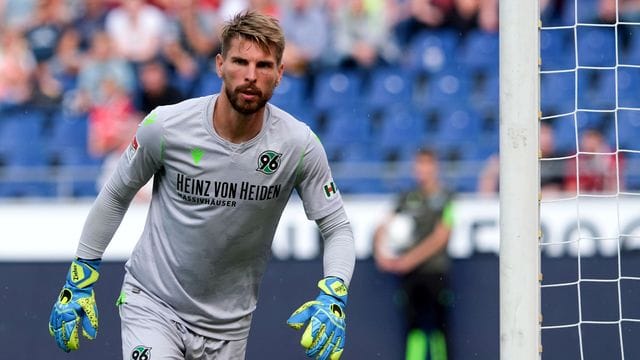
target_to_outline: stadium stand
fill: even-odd
[[[454,24],[445,22],[437,26],[424,26],[400,46],[394,62],[382,63],[368,69],[340,66],[331,61],[320,61],[309,66],[305,73],[286,74],[272,97],[272,103],[288,111],[309,125],[321,138],[331,161],[336,162],[336,177],[344,181],[343,191],[350,193],[390,191],[407,183],[411,172],[403,166],[417,146],[429,146],[440,152],[443,159],[452,163],[446,165],[457,191],[474,191],[478,171],[467,171],[464,167],[474,169],[498,148],[498,106],[499,90],[497,33],[480,27],[459,29]],[[8,96],[8,91],[0,84],[0,197],[34,196],[59,197],[96,196],[96,181],[103,159],[89,155],[87,134],[90,123],[76,91],[78,68],[47,78],[47,59],[22,54],[34,62],[30,70],[36,86],[31,98],[21,102]],[[580,68],[576,79],[572,72],[544,73],[541,78],[542,116],[572,113],[576,107],[585,108],[587,104],[596,110],[613,111],[607,115],[578,113],[578,123],[597,121],[596,127],[604,132],[612,146],[615,140],[611,134],[615,124],[613,112],[616,107],[639,108],[640,104],[635,90],[640,74],[638,68],[621,66],[615,70]],[[577,32],[566,28],[540,31],[542,70],[568,70],[578,66],[611,67],[617,64],[640,65],[640,37],[634,35],[640,27],[621,25],[618,30],[608,26],[597,27],[577,26]],[[221,83],[213,68],[213,53],[203,62],[202,54],[193,54],[185,44],[182,53],[172,50],[170,62],[162,51],[156,56],[167,64],[169,80],[181,90],[185,98],[208,95],[219,91]],[[545,24],[566,25],[598,19],[598,0],[586,0],[588,6],[581,6],[579,15],[574,17],[574,1],[564,1],[560,13],[542,12]],[[631,148],[640,130],[635,112],[618,110],[617,121],[620,149]],[[566,147],[573,142],[574,121],[553,121],[559,148],[569,151]],[[71,28],[82,23],[83,9],[74,9],[58,23]],[[188,72],[189,59],[197,58],[200,65],[194,78],[183,78],[177,74]],[[15,27],[26,45],[29,23]],[[180,21],[166,7],[163,12],[169,25]],[[42,97],[51,92],[60,91],[47,105],[43,106]],[[0,37],[16,40],[16,33],[0,30]],[[74,64],[54,55],[50,62]],[[580,59],[565,56],[578,47]],[[619,49],[614,42],[616,33],[623,40]],[[359,173],[356,169],[365,165],[374,170]],[[106,12],[113,10],[115,3],[107,2]],[[80,54],[87,51],[87,44],[76,49]],[[325,7],[327,19],[331,21],[331,8]],[[130,63],[135,70],[141,64]],[[631,178],[629,184],[640,184]],[[190,41],[186,37],[177,43]],[[629,177],[637,176],[627,171]]]

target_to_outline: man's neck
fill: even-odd
[[[224,95],[220,95],[218,98],[214,107],[213,120],[213,125],[217,134],[224,139],[236,144],[244,143],[252,139],[259,134],[262,128],[265,108],[263,108],[251,115],[245,115],[238,112],[232,107],[228,100]]]

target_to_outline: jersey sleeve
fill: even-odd
[[[153,112],[140,123],[136,134],[118,162],[118,166],[100,192],[87,217],[81,235],[76,256],[83,258],[101,258],[122,220],[132,199],[140,188],[161,168],[164,145],[161,124],[158,120],[158,112]]]
[[[333,179],[325,151],[317,136],[309,129],[309,135],[307,139],[307,143],[301,155],[298,169],[298,176],[296,184],[296,190],[302,199],[307,218],[311,220],[317,220],[335,211],[343,206],[341,196],[337,186]]]
[[[150,178],[161,168],[162,164],[164,149],[164,141],[162,124],[159,118],[160,109],[156,109],[147,116],[139,125],[134,137],[119,161],[117,168],[113,176],[119,176],[128,187],[138,189],[145,185]]]

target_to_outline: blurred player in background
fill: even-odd
[[[446,250],[452,227],[452,202],[453,194],[443,187],[440,181],[437,155],[430,150],[420,149],[415,156],[413,170],[417,185],[415,189],[401,195],[398,200],[394,212],[381,223],[375,232],[374,243],[374,255],[377,266],[382,271],[398,275],[401,283],[402,300],[407,322],[407,338],[406,359],[415,359],[446,360],[452,350],[447,345],[447,312],[453,298],[448,285],[449,258]]]
[[[110,179],[98,196],[88,216],[65,284],[52,310],[49,326],[58,346],[66,351],[78,349],[80,332],[90,339],[97,335],[98,315],[92,286],[97,281],[101,258],[137,190],[154,176],[154,188],[146,225],[128,262],[121,295],[117,302],[121,310],[123,359],[244,359],[248,334],[261,280],[269,259],[272,240],[280,217],[293,189],[301,196],[308,218],[316,221],[324,239],[324,276],[318,283],[320,293],[317,298],[302,305],[286,322],[298,330],[308,323],[301,340],[308,356],[321,359],[338,359],[342,353],[345,339],[345,311],[347,292],[355,261],[353,235],[321,144],[308,127],[280,109],[267,103],[283,74],[282,55],[285,43],[281,28],[273,18],[247,11],[229,20],[222,30],[222,51],[216,57],[216,71],[223,80],[221,93],[156,108],[140,124],[136,134]]]

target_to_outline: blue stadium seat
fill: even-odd
[[[449,30],[424,30],[416,35],[408,46],[407,51],[407,68],[415,72],[437,73],[456,63],[456,50],[459,44],[459,37],[456,32]]]
[[[622,173],[624,180],[625,189],[629,191],[636,191],[636,192],[640,190],[640,172],[637,170],[640,169],[640,153],[634,152],[625,152],[620,154],[622,161],[623,166]]]
[[[303,122],[309,126],[315,133],[320,133],[319,125],[318,120],[318,112],[309,101],[298,104],[289,104],[281,108],[297,119]]]
[[[618,70],[618,81],[617,85],[618,95],[618,107],[627,107],[640,108],[640,93],[638,90],[638,84],[640,84],[640,69],[634,68],[620,67]]]
[[[6,148],[20,146],[36,145],[43,134],[46,121],[46,115],[41,111],[30,109],[15,109],[0,112],[0,148]]]
[[[196,97],[207,96],[221,91],[222,79],[220,79],[214,70],[205,72],[200,76],[200,80],[194,85],[193,96]]]
[[[392,151],[396,151],[404,147],[418,147],[423,143],[426,137],[426,119],[424,114],[416,109],[406,106],[396,106],[388,109],[383,114],[381,128],[375,143],[379,147],[385,152]]]
[[[343,194],[371,194],[384,192],[384,182],[375,174],[370,174],[370,176],[362,176],[362,172],[358,173],[361,163],[342,162],[342,166],[353,168],[355,172],[349,176],[336,177],[335,180],[339,190]]]
[[[82,169],[89,169],[93,170],[100,169],[103,164],[103,158],[98,158],[90,156],[87,152],[82,152],[70,151],[62,154],[60,161],[63,171],[66,170],[72,172],[85,171]],[[70,196],[77,197],[95,197],[98,192],[95,179],[82,179],[72,178],[69,184],[71,192]]]
[[[580,23],[594,23],[598,22],[599,9],[598,8],[600,0],[565,0],[563,3],[563,12],[562,10],[563,21],[561,25],[576,25],[576,14],[575,10],[576,6],[575,2],[579,1],[577,5],[577,21]]]
[[[472,71],[490,71],[497,72],[499,60],[499,40],[497,32],[486,32],[479,30],[474,30],[469,33],[460,48],[460,61]]]
[[[62,153],[73,152],[86,153],[88,148],[88,118],[86,114],[74,114],[59,112],[53,116],[52,123],[52,128],[51,135],[48,142],[48,147],[53,157],[59,157]]]
[[[472,83],[471,76],[464,70],[446,70],[431,78],[427,86],[426,92],[416,94],[415,99],[415,105],[422,110],[458,107],[462,107],[466,106],[470,103]]]
[[[433,138],[441,149],[448,148],[455,148],[467,145],[475,142],[483,135],[482,130],[481,118],[477,112],[469,108],[461,107],[448,109],[444,111],[436,133]]]
[[[612,110],[616,107],[616,93],[615,70],[599,70],[585,69],[578,72],[579,87],[578,106],[579,109]]]
[[[320,73],[316,77],[313,91],[313,104],[319,111],[327,111],[337,107],[348,106],[358,106],[362,104],[363,81],[362,74],[356,71],[344,70],[337,70],[327,70]]]
[[[370,81],[368,86],[365,90],[365,98],[366,104],[369,108],[379,110],[398,104],[406,104],[412,101],[413,96],[414,80],[414,76],[400,68],[394,67],[379,67],[374,69],[370,75]]]
[[[564,116],[555,120],[552,125],[554,132],[554,141],[557,153],[571,155],[576,153],[577,149],[577,139],[584,129],[591,127],[596,127],[602,120],[599,113],[579,111],[575,114]]]
[[[608,67],[616,65],[616,48],[615,27],[577,26],[577,33],[578,66]]]
[[[551,30],[540,30],[541,70],[562,70],[575,68],[575,53],[573,43],[574,38],[572,29],[555,29]]]
[[[617,126],[618,148],[625,150],[631,150],[640,151],[640,143],[638,140],[640,137],[640,111],[634,110],[619,110],[617,113]],[[611,144],[615,145],[616,129],[613,125],[610,129],[609,140]]]
[[[568,113],[575,110],[575,74],[570,72],[568,73],[559,73],[545,74],[541,75],[540,84],[541,108],[544,115]]]
[[[328,121],[327,128],[321,136],[323,143],[340,144],[345,145],[351,143],[366,143],[371,140],[372,128],[370,114],[361,107],[344,107],[334,109],[328,113]]]
[[[55,184],[47,178],[47,171],[49,170],[50,160],[43,143],[45,115],[40,112],[31,110],[3,113],[0,120],[0,155],[4,164],[3,177],[9,181],[0,182],[0,196],[7,197],[50,197],[55,195]]]
[[[494,112],[497,116],[499,104],[499,74],[491,72],[486,74],[483,79],[475,89],[472,102],[477,109],[482,109],[486,111]]]
[[[286,109],[289,107],[301,105],[307,101],[307,81],[305,77],[293,76],[285,74],[282,78],[280,84],[276,88],[270,101],[275,105]]]

